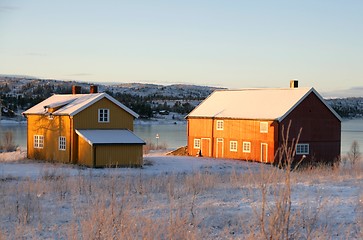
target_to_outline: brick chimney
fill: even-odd
[[[95,85],[90,85],[90,94],[94,93],[98,93],[98,87]]]
[[[81,92],[81,86],[79,86],[73,85],[72,88],[72,94],[80,94]]]
[[[290,88],[298,88],[298,80],[296,79],[292,80],[290,80]]]

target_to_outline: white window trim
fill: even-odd
[[[110,110],[106,108],[102,108],[98,109],[98,122],[101,123],[109,123],[110,121]],[[106,111],[107,113],[107,118],[106,121],[104,115]],[[103,115],[101,120],[101,113],[102,111],[102,115]]]
[[[40,149],[44,148],[44,136],[42,135],[34,135],[34,148],[36,148]]]
[[[236,141],[230,141],[230,151],[233,152],[237,152],[238,150],[238,142]]]
[[[216,123],[216,129],[219,130],[224,130],[224,121],[222,120],[217,120]]]
[[[299,144],[297,144],[296,147],[296,155],[308,155],[310,151],[310,147],[309,144],[303,143]]]
[[[260,133],[268,133],[268,122],[260,122]]]
[[[200,145],[201,141],[200,139],[194,139],[194,149],[200,149]]]
[[[251,151],[251,142],[243,142],[243,152],[246,153],[250,153]],[[246,147],[247,146],[249,147]]]
[[[66,137],[62,136],[61,135],[58,139],[58,149],[62,151],[65,151],[66,149]]]

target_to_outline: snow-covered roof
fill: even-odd
[[[106,98],[124,110],[132,115],[137,119],[139,115],[106,93],[96,93],[92,94],[55,94],[29,109],[22,113],[25,114],[47,114],[46,109],[48,108],[61,107],[52,113],[54,115],[68,115],[73,116],[103,98]]]
[[[189,114],[187,117],[227,118],[246,119],[276,120],[281,121],[302,101],[312,92],[329,108],[338,119],[340,119],[339,115],[330,107],[314,88],[283,88],[277,89],[261,88],[259,89],[224,90],[216,90]]]
[[[76,133],[84,139],[91,145],[95,145],[118,144],[145,144],[145,142],[144,141],[129,130],[125,129],[118,129],[96,130],[77,130],[76,128]]]

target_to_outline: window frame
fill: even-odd
[[[237,152],[238,150],[238,141],[232,140],[230,142],[230,152]]]
[[[268,133],[268,122],[260,122],[260,133]]]
[[[242,145],[242,151],[245,153],[250,153],[251,151],[251,142],[244,141]],[[248,148],[245,147],[248,146]]]
[[[296,155],[309,155],[310,151],[310,147],[308,143],[300,143],[296,145],[296,151],[295,149]]]
[[[44,135],[34,135],[34,139],[33,137],[34,140],[33,147],[37,149],[43,149],[44,147]]]
[[[217,120],[216,123],[216,130],[224,130],[224,121],[222,120]]]
[[[58,150],[65,151],[66,151],[66,137],[64,136],[59,136],[58,141]]]
[[[106,108],[99,108],[98,111],[98,122],[101,123],[109,123],[110,121],[110,109]],[[106,114],[106,118],[105,116]]]
[[[200,149],[201,139],[195,138],[194,141],[194,146],[193,144],[194,148],[195,149]]]

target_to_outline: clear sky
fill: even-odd
[[[143,82],[163,84],[186,83],[233,88],[264,87],[288,87],[289,79],[299,79],[299,86],[314,86],[317,90],[328,91],[346,89],[363,85],[363,0],[251,0],[247,1],[221,0],[185,0],[181,1],[135,0],[126,1],[118,0],[61,0],[57,1],[43,0],[0,0],[0,74],[28,75],[43,78],[70,80],[81,80],[89,82]]]

